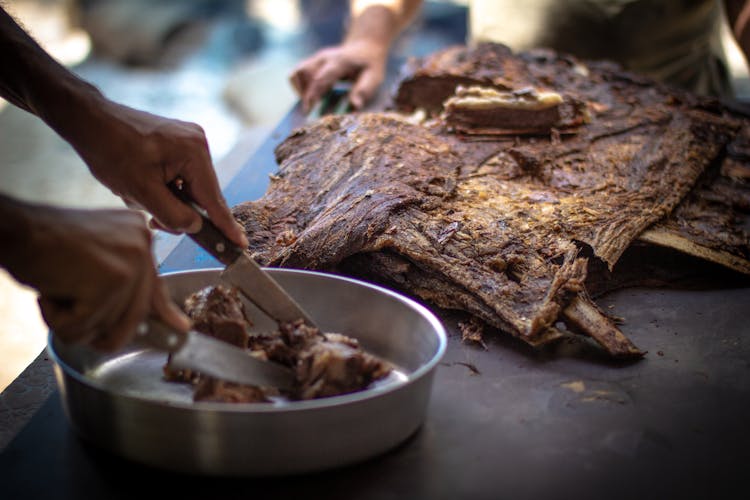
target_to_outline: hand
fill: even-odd
[[[290,76],[290,82],[301,98],[305,113],[309,112],[318,100],[339,80],[353,80],[354,84],[349,94],[349,100],[354,109],[361,109],[374,95],[384,79],[388,47],[376,42],[365,40],[349,41],[341,45],[323,49],[299,64]]]
[[[65,342],[88,343],[101,350],[117,350],[132,340],[137,326],[150,313],[180,331],[188,331],[191,322],[170,299],[163,283],[157,276],[151,252],[151,236],[142,214],[131,210],[71,210],[35,206],[25,209],[26,244],[19,251],[24,253],[9,259],[11,273],[20,281],[35,288],[40,294],[39,303],[43,317],[55,335]]]
[[[3,71],[0,77],[0,94],[18,106],[40,117],[75,148],[98,179],[129,204],[143,207],[154,215],[158,226],[176,232],[197,232],[201,224],[199,216],[173,196],[166,184],[181,178],[188,193],[205,209],[215,225],[237,244],[247,247],[247,240],[242,229],[233,218],[221,194],[211,161],[204,133],[198,125],[153,115],[115,103],[105,98],[96,88],[56,62],[0,7],[0,47],[3,53]]]
[[[71,142],[87,164],[94,176],[132,207],[144,208],[154,216],[153,227],[173,232],[198,232],[201,224],[199,216],[171,193],[166,184],[181,178],[183,187],[200,206],[204,208],[215,225],[233,241],[244,248],[248,243],[243,229],[233,217],[222,195],[212,164],[204,131],[196,124],[167,118],[130,108],[105,99],[88,106],[89,117],[94,119],[80,121],[88,130],[70,134]]]

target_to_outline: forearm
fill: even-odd
[[[18,279],[24,274],[22,269],[28,260],[33,258],[30,239],[34,211],[31,205],[0,194],[0,243],[0,266],[7,270]]]
[[[746,61],[750,62],[750,3],[745,0],[724,0],[724,4],[728,22],[731,30],[740,48],[745,56]]]
[[[103,98],[100,92],[93,86],[78,77],[57,62],[40,47],[13,19],[6,11],[0,8],[0,52],[3,56],[3,62],[0,66],[0,95],[15,105],[38,116],[65,139],[71,142],[75,141],[80,132],[76,126],[80,122],[77,115],[86,111],[95,102]]]
[[[366,40],[371,43],[376,43],[384,47],[389,47],[393,41],[413,19],[422,4],[422,0],[353,0],[350,4],[350,12],[351,20],[344,43]]]
[[[56,62],[0,7],[0,96],[6,97],[15,104],[37,115],[74,147],[97,179],[130,204],[145,208],[159,221],[160,226],[176,231],[194,231],[201,226],[198,215],[170,193],[166,184],[179,178],[186,183],[191,194],[208,213],[214,223],[235,242],[243,246],[248,245],[244,232],[234,219],[222,196],[212,165],[205,134],[197,124],[165,118],[121,105],[104,97],[97,89]]]

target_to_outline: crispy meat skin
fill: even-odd
[[[750,138],[750,126],[746,125],[728,146],[728,153],[722,162],[717,162],[707,169],[694,188],[677,207],[672,214],[655,225],[653,231],[676,236],[678,241],[672,246],[689,254],[696,254],[691,249],[682,247],[680,239],[707,251],[701,252],[698,256],[750,275],[750,236],[747,222],[750,206],[750,156],[736,153],[739,145],[746,144]]]
[[[742,130],[732,138],[728,155],[705,174],[701,183],[675,211],[655,226],[656,230],[679,236],[662,243],[684,252],[704,258],[747,274],[750,266],[744,262],[750,255],[750,236],[747,231],[747,219],[750,181],[750,128],[747,117],[721,107],[714,101],[674,89],[667,89],[644,77],[624,72],[616,65],[607,61],[581,62],[574,58],[542,49],[530,51],[513,56],[507,48],[498,44],[481,44],[473,48],[456,46],[422,59],[410,60],[393,100],[400,109],[409,111],[417,107],[438,111],[457,85],[483,85],[505,90],[527,86],[558,91],[567,98],[594,105],[591,111],[608,116],[624,116],[632,110],[642,113],[660,107],[705,110],[721,117],[723,127],[732,132],[741,122]],[[709,250],[694,249],[692,243]]]
[[[412,58],[406,64],[393,101],[398,109],[408,111],[421,108],[433,113],[439,112],[442,108],[444,101],[452,95],[458,85],[466,87],[473,86],[491,87],[501,91],[514,91],[528,87],[540,90],[550,90],[566,95],[569,89],[579,89],[589,70],[576,59],[547,50],[534,50],[514,55],[509,48],[500,44],[483,43],[472,47],[458,46],[450,47],[424,58]]]
[[[584,297],[587,262],[579,253],[586,246],[612,269],[624,251],[646,228],[669,215],[705,171],[717,159],[738,129],[738,122],[714,103],[626,73],[607,63],[583,63],[546,51],[514,55],[504,46],[484,44],[474,48],[454,47],[419,62],[401,85],[394,102],[405,111],[423,107],[436,112],[457,85],[490,85],[506,90],[528,87],[554,91],[586,104],[591,120],[570,136],[468,137],[454,134],[438,119],[415,125],[396,113],[372,113],[327,117],[295,131],[275,150],[280,168],[264,198],[234,207],[235,216],[246,228],[256,260],[268,265],[338,270],[388,283],[441,307],[462,310],[535,346],[561,336],[553,324],[561,319],[580,329],[580,317],[598,313]],[[596,339],[614,356],[637,356],[642,353],[625,339],[602,332]],[[585,324],[603,325],[598,319]]]
[[[464,165],[444,137],[384,114],[326,118],[289,138],[278,150],[282,168],[269,193],[262,200],[237,207],[234,214],[246,225],[256,255],[265,264],[328,269],[357,254],[388,251],[400,256],[419,273],[438,277],[426,288],[418,281],[404,280],[404,288],[443,307],[468,310],[489,323],[537,344],[573,294],[580,291],[585,275],[585,261],[576,257],[576,241],[588,242],[602,258],[613,264],[635,235],[670,211],[701,171],[698,158],[716,154],[717,141],[705,143],[691,134],[691,126],[712,133],[712,125],[684,116],[628,128],[628,134],[618,142],[610,135],[593,139],[580,138],[555,144],[545,141],[543,150],[532,144],[507,143],[480,166]],[[297,236],[291,246],[278,245],[275,231],[292,231]],[[601,175],[594,178],[582,168],[583,162],[598,163]],[[671,185],[660,181],[660,176],[671,169],[679,169]],[[622,146],[617,153],[625,164],[613,162],[612,145]],[[391,269],[370,268],[370,275],[391,274]],[[435,193],[413,187],[439,185]],[[673,144],[679,151],[660,151],[664,144]],[[422,167],[423,181],[417,178]]]

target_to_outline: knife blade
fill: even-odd
[[[294,375],[291,369],[274,362],[257,359],[244,350],[227,343],[192,330],[183,335],[155,318],[150,318],[145,322],[140,324],[137,330],[138,336],[150,346],[170,353],[169,366],[182,369],[190,369],[223,380],[242,384],[283,389],[292,389],[294,381]]]
[[[197,205],[185,190],[173,182],[168,185],[177,197],[196,211],[202,219],[202,228],[196,233],[187,234],[195,242],[220,262],[226,266],[221,275],[222,279],[235,286],[253,303],[266,314],[279,323],[293,322],[301,319],[310,326],[316,326],[311,318],[288,293],[241,248],[226,237],[210,220],[203,209]]]

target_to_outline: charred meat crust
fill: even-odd
[[[613,357],[636,357],[643,354],[612,325],[603,323],[591,306],[582,317],[571,304],[585,295],[587,267],[590,260],[603,261],[612,272],[623,252],[649,227],[683,212],[675,210],[711,166],[721,163],[726,147],[742,128],[742,120],[714,102],[623,72],[609,63],[586,63],[544,50],[514,55],[501,45],[484,44],[474,47],[454,47],[413,63],[411,74],[403,78],[394,102],[403,112],[425,107],[434,118],[424,123],[412,123],[397,113],[369,113],[326,117],[297,130],[276,149],[279,173],[262,199],[234,206],[234,214],[247,230],[255,258],[263,264],[318,269],[338,269],[396,284],[408,293],[444,308],[462,310],[535,346],[558,337],[553,326],[559,320],[594,338]],[[547,89],[584,103],[591,116],[575,133],[502,137],[468,137],[457,135],[441,122],[437,112],[459,84],[483,85],[506,91],[528,87]],[[746,235],[730,244],[747,247]]]

